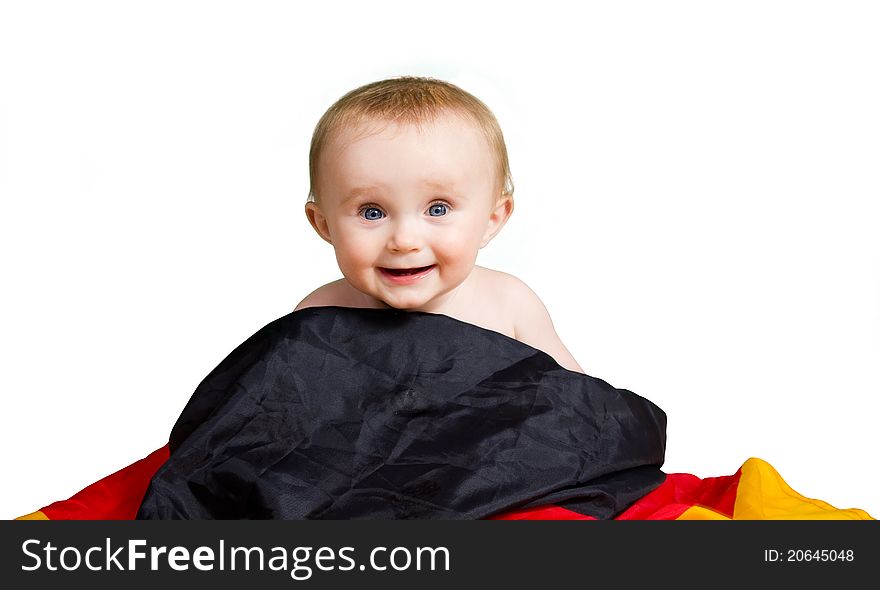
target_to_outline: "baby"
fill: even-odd
[[[477,254],[501,230],[513,211],[513,190],[505,142],[497,120],[485,104],[469,93],[449,83],[428,78],[402,77],[370,83],[347,93],[328,109],[316,126],[310,149],[310,195],[304,211],[318,235],[333,246],[343,278],[316,289],[297,305],[296,310],[317,306],[387,308],[443,314],[511,337],[549,354],[565,369],[584,372],[560,340],[544,304],[526,284],[512,275],[475,265]]]

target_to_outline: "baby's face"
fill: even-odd
[[[500,230],[513,208],[509,198],[498,199],[500,187],[495,161],[487,141],[477,127],[453,115],[445,115],[419,128],[413,125],[378,122],[340,132],[328,144],[319,161],[318,190],[320,204],[307,203],[307,215],[318,233],[333,245],[340,270],[351,285],[363,293],[394,308],[424,311],[441,311],[473,269],[478,251]]]

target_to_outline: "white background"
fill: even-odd
[[[268,322],[288,313],[312,289],[339,276],[331,247],[315,235],[302,212],[308,188],[307,155],[311,132],[320,115],[341,94],[363,83],[406,73],[447,79],[478,95],[495,111],[506,134],[516,189],[516,211],[501,235],[481,253],[477,263],[519,276],[542,297],[564,342],[588,373],[652,399],[669,414],[666,470],[703,476],[730,475],[751,455],[768,460],[796,491],[841,507],[858,507],[880,517],[877,429],[880,346],[880,10],[872,2],[442,2],[174,2],[5,2],[0,5],[0,195],[2,398],[0,517],[11,518],[59,500],[162,446],[194,387],[236,346]]]

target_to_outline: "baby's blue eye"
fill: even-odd
[[[447,205],[440,203],[432,205],[429,209],[429,215],[434,216],[441,216],[446,215],[447,211]]]
[[[385,216],[382,211],[375,207],[367,207],[361,211],[363,217],[368,220],[376,220],[380,219]]]

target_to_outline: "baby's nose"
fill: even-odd
[[[421,248],[422,238],[421,233],[415,222],[408,220],[401,220],[395,224],[389,240],[388,247],[392,252],[416,251]]]

